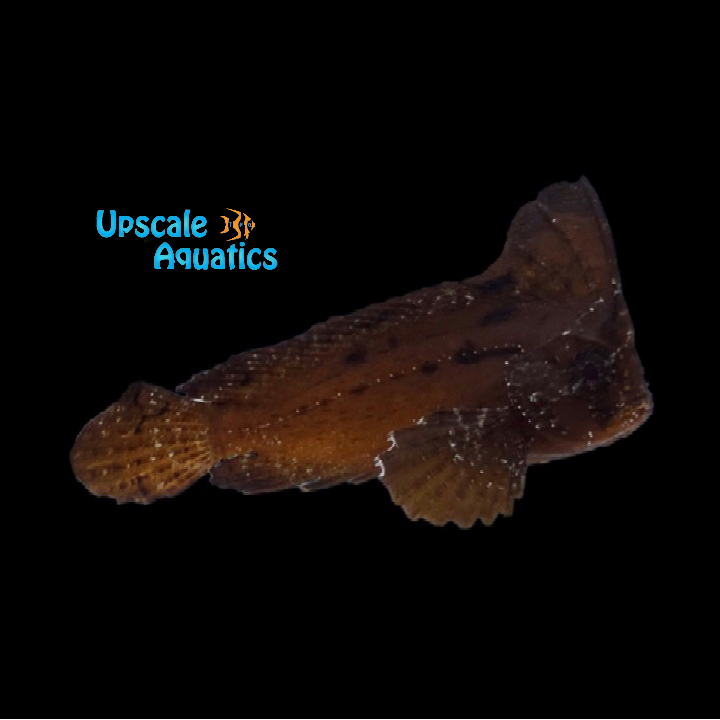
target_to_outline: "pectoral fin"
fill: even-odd
[[[526,467],[527,441],[523,420],[506,408],[497,409],[437,411],[413,426],[390,433],[392,447],[378,457],[377,463],[381,470],[380,477],[394,500],[411,519],[422,518],[437,526],[452,522],[463,528],[471,527],[479,517],[486,526],[492,524],[498,514],[511,515],[514,500],[522,497]]]

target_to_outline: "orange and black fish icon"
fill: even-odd
[[[255,225],[248,215],[235,210],[231,208],[226,208],[234,212],[238,216],[232,223],[233,228],[237,234],[232,238],[228,239],[228,243],[242,237],[243,232],[242,231],[241,225],[244,225],[244,238],[247,239],[251,231]],[[231,224],[229,218],[223,215],[222,217],[225,221],[225,227],[221,234],[228,233]]]

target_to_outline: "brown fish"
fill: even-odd
[[[500,514],[511,515],[514,501],[523,495],[526,466],[584,452],[631,433],[651,414],[652,401],[635,348],[632,325],[621,290],[612,237],[599,200],[587,179],[551,185],[515,215],[502,256],[482,275],[425,289],[320,323],[298,337],[267,348],[242,353],[180,385],[178,394],[144,383],[133,383],[117,402],[84,426],[70,455],[75,475],[95,494],[141,503],[176,495],[209,471],[214,484],[252,494],[298,487],[307,491],[379,477],[409,517],[469,527],[479,518],[488,525]]]

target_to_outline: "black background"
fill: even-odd
[[[98,646],[140,663],[141,677],[130,680],[122,660],[110,664],[125,682],[150,682],[155,654],[187,658],[188,697],[202,704],[192,683],[198,671],[217,677],[217,693],[234,692],[246,672],[254,679],[293,676],[316,690],[293,690],[292,700],[269,688],[264,700],[279,713],[287,702],[319,702],[316,692],[326,676],[358,676],[352,708],[374,707],[372,697],[391,686],[410,649],[429,672],[451,660],[522,642],[523,658],[508,666],[509,675],[543,663],[561,635],[568,653],[613,653],[616,659],[602,671],[617,684],[632,681],[617,669],[640,647],[644,656],[669,640],[647,608],[691,571],[679,559],[671,512],[677,496],[662,453],[670,395],[663,329],[666,298],[662,271],[668,234],[657,214],[670,192],[658,156],[637,127],[617,121],[607,142],[581,130],[545,137],[520,124],[508,135],[485,134],[475,126],[444,134],[441,143],[400,124],[385,133],[310,140],[299,133],[241,151],[217,140],[189,158],[181,142],[153,129],[152,142],[79,157],[65,191],[73,208],[47,281],[51,364],[58,377],[48,458],[53,466],[33,483],[34,504],[21,521],[31,562],[37,616],[64,647],[96,635]],[[313,493],[294,491],[249,497],[200,481],[179,496],[147,506],[122,506],[90,495],[73,476],[67,456],[82,425],[117,399],[132,381],[142,380],[170,388],[239,352],[285,340],[330,317],[426,286],[479,274],[499,256],[513,213],[549,183],[587,176],[600,196],[614,234],[626,299],[636,328],[638,348],[655,401],[655,414],[638,432],[605,449],[529,469],[524,497],[510,518],[468,530],[409,521],[378,481]],[[170,241],[174,247],[223,247],[221,215],[228,206],[246,212],[256,224],[247,247],[276,247],[276,270],[154,270],[155,237],[100,238],[94,226],[98,208],[129,215],[205,215],[209,222],[206,238]],[[555,690],[548,686],[513,702],[553,701]],[[462,663],[457,676],[477,685],[472,663]],[[254,689],[243,684],[237,714]],[[83,672],[102,675],[86,657]],[[64,622],[67,612],[77,621],[71,630]]]
[[[42,13],[24,52],[8,61],[3,209],[5,305],[0,588],[3,710],[11,717],[716,717],[717,595],[716,412],[716,196],[716,137],[712,67],[715,26],[697,9],[685,6],[634,13],[632,7],[511,7],[482,6],[478,21],[461,7],[399,8],[350,7],[351,16],[310,8],[312,24],[297,21],[306,8],[273,7],[272,23],[260,23],[246,4],[239,24],[225,8],[204,33],[207,6],[164,8],[157,24],[149,4],[137,13],[110,4],[108,16],[67,9]],[[285,339],[328,317],[434,283],[476,275],[498,256],[513,213],[547,184],[585,174],[597,189],[614,233],[625,293],[656,409],[642,429],[606,449],[529,469],[526,490],[512,517],[467,531],[409,522],[378,482],[308,494],[293,491],[250,498],[200,482],[175,499],[135,508],[92,497],[72,475],[67,455],[83,424],[118,398],[131,381],[146,380],[169,388],[243,350]],[[276,271],[153,270],[153,245],[133,236],[103,240],[94,229],[97,209],[165,216],[189,208],[216,223],[227,205],[248,213],[257,224],[251,241],[278,249]]]

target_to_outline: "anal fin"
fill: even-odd
[[[424,519],[437,526],[452,522],[463,528],[471,527],[478,519],[489,526],[499,514],[511,516],[514,500],[522,497],[526,469],[527,441],[523,420],[507,408],[497,409],[437,411],[414,426],[391,433],[392,447],[379,456],[380,478],[388,489],[393,499],[411,519]]]

